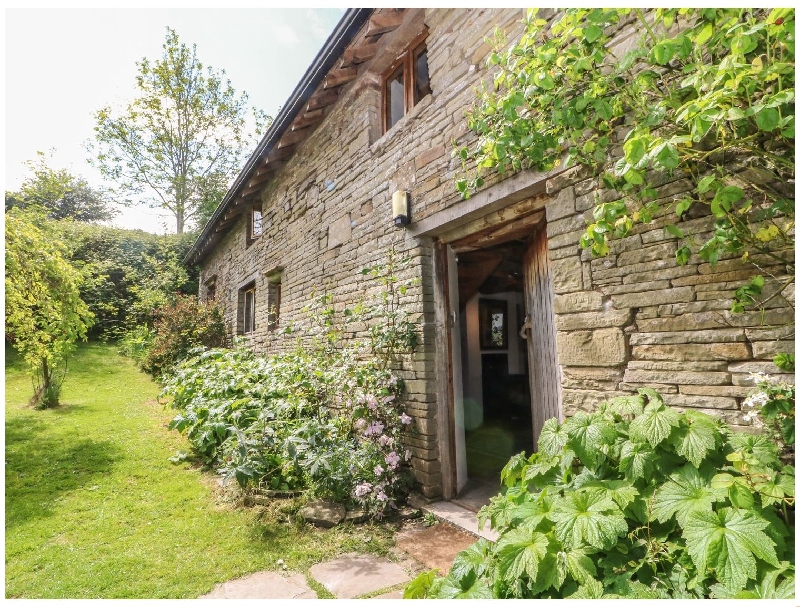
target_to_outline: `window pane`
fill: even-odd
[[[430,86],[427,58],[427,51],[425,47],[416,55],[415,66],[414,101],[414,104],[418,103],[421,99],[432,92]]]
[[[388,130],[402,118],[405,110],[404,95],[404,74],[401,66],[386,82],[386,126]]]
[[[247,333],[254,331],[254,290],[250,290],[245,293],[244,312],[244,332]]]
[[[262,212],[254,209],[252,219],[253,224],[252,233],[253,236],[260,236],[262,233]]]

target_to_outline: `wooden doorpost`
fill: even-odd
[[[537,450],[538,437],[545,420],[554,417],[563,420],[559,371],[557,355],[555,322],[553,310],[553,293],[547,242],[546,226],[544,225],[530,237],[524,256],[524,278],[525,304],[528,323],[527,341],[533,430],[533,448]]]

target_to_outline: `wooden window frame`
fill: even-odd
[[[382,76],[382,125],[383,133],[388,132],[393,126],[389,127],[388,123],[391,100],[390,96],[387,92],[387,87],[392,77],[398,69],[402,67],[404,78],[403,86],[404,90],[404,106],[403,117],[407,116],[411,109],[422,100],[425,96],[415,103],[414,98],[414,90],[417,77],[416,68],[416,60],[420,53],[427,50],[427,32],[423,32],[409,44],[407,50],[394,61]]]
[[[249,246],[263,235],[263,218],[264,218],[262,210],[260,206],[252,206],[248,212],[247,227],[247,232],[246,245]],[[260,216],[260,231],[256,234],[256,224],[255,215],[257,212]]]
[[[239,309],[241,326],[240,335],[248,335],[254,333],[256,328],[255,317],[256,307],[255,298],[256,292],[255,281],[243,287],[239,290]],[[249,325],[248,322],[248,294],[252,294],[249,314]]]

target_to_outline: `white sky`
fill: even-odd
[[[65,168],[96,186],[103,186],[101,175],[86,163],[85,142],[93,137],[93,113],[106,105],[124,105],[135,96],[136,62],[144,57],[153,60],[160,58],[167,25],[175,29],[183,44],[196,44],[198,59],[206,66],[225,70],[236,92],[247,91],[250,104],[274,116],[285,102],[343,13],[343,9],[242,9],[77,9],[5,9],[5,190],[16,190],[28,173],[22,162],[36,158],[36,151],[56,150],[50,164],[54,169]],[[122,210],[114,224],[159,233],[174,232],[174,218],[142,207]]]

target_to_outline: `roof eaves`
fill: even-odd
[[[299,112],[302,107],[308,100],[374,10],[373,8],[355,8],[347,10],[279,112],[213,214],[204,227],[182,262],[186,265],[200,261],[204,255],[202,244],[212,233],[217,222],[245,184],[253,170],[257,167],[264,154],[276,144]]]

